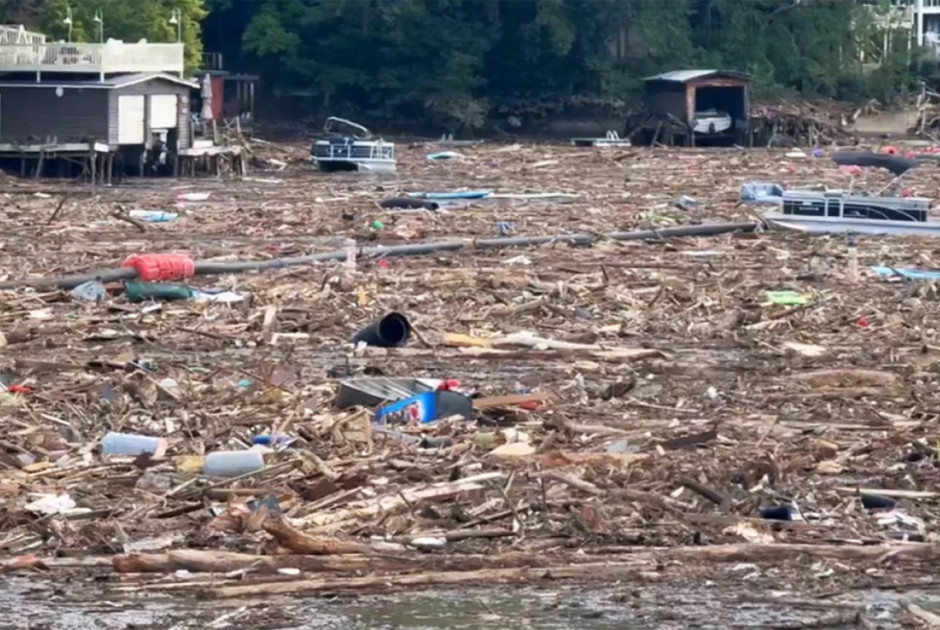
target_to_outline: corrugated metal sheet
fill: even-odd
[[[681,70],[668,72],[658,75],[647,77],[644,81],[669,81],[683,83],[696,79],[712,77],[724,77],[746,79],[747,75],[743,73],[711,69],[707,70]]]

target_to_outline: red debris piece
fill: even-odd
[[[132,267],[136,269],[140,279],[148,282],[180,279],[193,276],[195,272],[195,263],[187,254],[169,253],[159,254],[139,254],[128,257],[121,266],[126,267]]]

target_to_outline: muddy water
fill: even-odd
[[[792,592],[721,586],[703,580],[680,585],[572,585],[532,588],[510,587],[362,596],[342,596],[254,601],[205,601],[196,596],[172,599],[114,596],[107,586],[75,582],[51,584],[15,578],[0,580],[0,629],[40,628],[52,630],[129,629],[143,630],[170,629],[176,630],[226,628],[261,630],[315,629],[379,629],[426,630],[444,628],[459,630],[532,629],[559,630],[604,630],[618,628],[754,628],[857,627],[855,617],[860,611],[871,628],[902,628],[901,599],[909,599],[928,609],[940,609],[940,593],[879,591],[849,591],[837,597],[813,600]]]

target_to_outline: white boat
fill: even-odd
[[[731,116],[725,112],[712,109],[700,111],[695,113],[692,121],[692,126],[695,133],[700,134],[713,134],[722,133],[730,129],[733,123]]]
[[[871,235],[926,236],[936,237],[940,235],[940,222],[923,222],[883,220],[879,221],[832,217],[798,218],[791,216],[779,214],[768,214],[763,217],[766,226],[773,229],[804,232],[814,234],[867,234]]]
[[[371,132],[365,127],[341,118],[329,117],[324,127],[327,137],[315,140],[311,148],[311,159],[320,171],[328,172],[352,171],[382,173],[395,173],[397,166],[394,143],[372,138]],[[338,123],[352,129],[351,133],[343,134],[337,133],[332,130]]]
[[[779,210],[762,215],[765,225],[770,228],[818,234],[839,234],[904,235],[940,236],[940,222],[928,220],[932,200],[921,197],[905,197],[884,194],[884,190],[875,195],[859,194],[838,190],[784,190],[780,197]],[[833,159],[841,165],[871,166],[885,168],[895,174],[896,178],[885,190],[899,190],[903,174],[916,166],[916,162],[903,157],[865,152],[842,152],[833,155]]]

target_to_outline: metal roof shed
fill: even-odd
[[[746,73],[717,70],[678,70],[645,78],[645,103],[653,113],[668,114],[687,124],[691,124],[697,112],[713,109],[726,112],[730,115],[739,130],[746,127],[749,114],[749,77]]]

